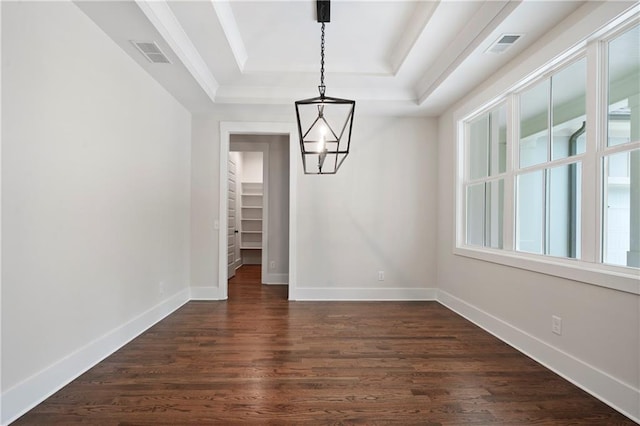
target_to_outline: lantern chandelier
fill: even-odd
[[[349,152],[351,134],[355,105],[355,101],[326,96],[326,87],[324,83],[325,45],[325,23],[330,21],[330,0],[316,0],[317,20],[321,25],[321,49],[319,97],[295,101],[296,112],[303,166],[305,174],[335,174],[344,161]]]

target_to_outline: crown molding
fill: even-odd
[[[202,58],[173,13],[165,0],[135,0],[137,5],[164,39],[205,92],[211,101],[215,102],[219,84]]]
[[[213,7],[218,18],[233,54],[240,72],[244,72],[245,67],[248,57],[238,26],[229,1],[217,1],[211,0]]]
[[[420,81],[417,86],[418,98],[418,102],[421,106],[428,98],[477,48],[520,4],[523,0],[514,0],[506,2],[485,2],[466,27],[452,42],[445,51],[447,55],[439,60]]]
[[[389,56],[388,62],[392,70],[392,75],[396,76],[411,54],[418,40],[422,37],[425,32],[426,27],[440,4],[442,0],[434,0],[436,1],[422,2],[418,3],[416,12],[407,23],[392,51]]]

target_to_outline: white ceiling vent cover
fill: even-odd
[[[484,52],[489,53],[494,53],[498,54],[504,52],[516,43],[522,36],[522,34],[503,34]]]
[[[163,63],[170,64],[171,62],[155,42],[140,42],[131,40],[138,50],[142,53],[149,62],[154,63]]]

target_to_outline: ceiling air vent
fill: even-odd
[[[149,62],[154,63],[163,63],[170,64],[170,61],[155,42],[143,42],[131,41],[136,47],[145,57]]]
[[[503,34],[484,52],[491,53],[495,53],[497,54],[505,52],[508,49],[520,39],[522,35],[520,34]]]

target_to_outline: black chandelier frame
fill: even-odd
[[[355,100],[326,96],[326,88],[324,81],[325,22],[330,22],[330,0],[317,0],[317,21],[322,24],[321,29],[321,60],[319,96],[312,98],[295,101],[297,124],[300,140],[300,147],[302,155],[303,166],[305,174],[335,174],[349,154],[355,107]],[[346,117],[343,123],[337,126],[329,123],[335,120],[333,116],[328,119],[325,113],[337,108],[340,110],[342,116],[346,111]],[[315,118],[308,127],[302,125],[303,119],[300,114],[302,110],[311,110]],[[322,135],[318,135],[318,125],[326,132],[327,139]]]

